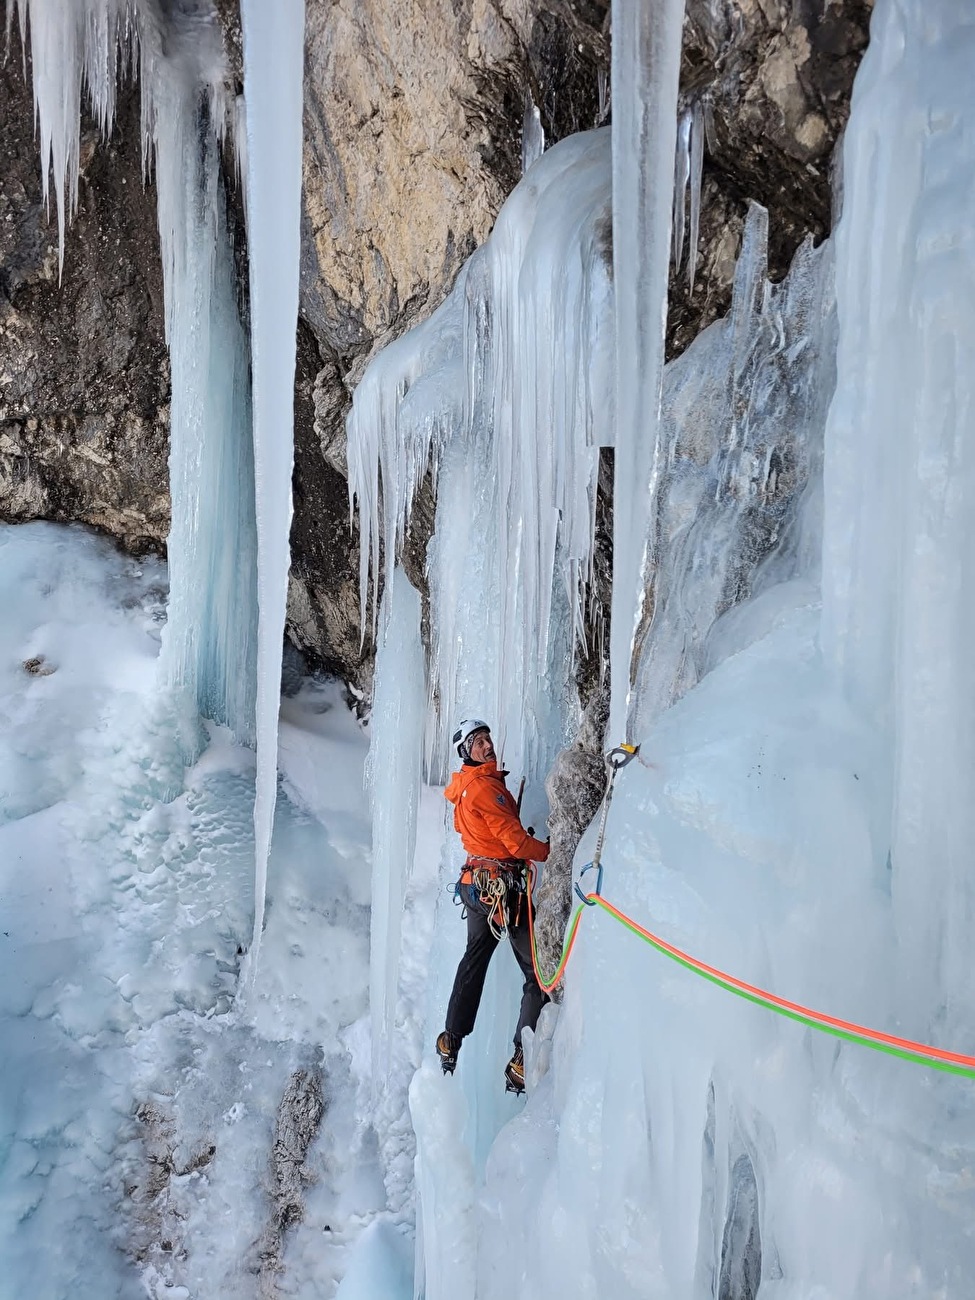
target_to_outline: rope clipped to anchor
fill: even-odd
[[[574,890],[580,899],[569,925],[560,959],[554,972],[549,978],[543,976],[538,961],[532,895],[538,868],[533,863],[527,890],[532,960],[536,978],[543,991],[550,994],[562,979],[574,946],[584,908],[597,906],[663,955],[728,992],[806,1026],[840,1039],[940,1071],[975,1079],[975,1057],[892,1035],[812,1009],[773,994],[703,962],[656,935],[602,897],[602,854],[606,825],[616,774],[638,754],[639,746],[619,745],[606,756],[609,774],[593,860],[582,869]],[[597,872],[595,887],[588,893],[581,888],[582,877],[591,869]]]

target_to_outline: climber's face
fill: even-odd
[[[482,731],[476,734],[470,743],[470,751],[472,762],[479,763],[497,760],[490,732]]]

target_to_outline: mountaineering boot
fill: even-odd
[[[524,1061],[523,1050],[520,1045],[515,1048],[513,1056],[506,1067],[505,1072],[506,1092],[513,1092],[520,1095],[525,1091]]]
[[[453,1074],[456,1067],[458,1054],[462,1041],[445,1029],[438,1037],[436,1043],[436,1049],[439,1056],[444,1074]]]

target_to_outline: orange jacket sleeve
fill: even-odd
[[[469,797],[473,796],[474,810],[482,817],[487,828],[504,846],[511,857],[544,863],[549,854],[549,845],[530,836],[522,825],[517,815],[504,803],[498,802],[496,795],[489,789],[489,783],[478,783],[470,792]]]

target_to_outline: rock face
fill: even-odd
[[[786,274],[794,254],[808,232],[818,241],[830,232],[832,220],[831,177],[833,151],[847,121],[853,79],[867,43],[871,0],[687,0],[681,68],[681,104],[700,104],[707,126],[698,273],[693,293],[689,291],[686,274],[671,274],[667,358],[680,353],[705,326],[728,311],[735,262],[749,200],[757,201],[769,211],[769,272],[776,282]]]
[[[11,54],[0,66],[0,331],[0,517],[11,521],[41,518],[87,522],[116,536],[129,550],[162,549],[169,526],[168,459],[169,367],[163,336],[162,282],[153,187],[143,188],[137,94],[130,89],[121,94],[116,132],[110,142],[98,144],[94,123],[83,125],[78,208],[59,285],[57,229],[44,210],[30,88],[23,76],[18,37],[13,36]]]
[[[351,392],[371,355],[440,305],[465,259],[485,239],[520,172],[521,129],[528,97],[538,106],[548,144],[609,119],[609,0],[307,0],[304,183],[289,636],[311,659],[363,686],[370,675],[370,651],[358,641],[357,536],[349,524],[343,427]],[[142,188],[137,95],[123,92],[116,129],[107,145],[85,130],[79,213],[68,234],[63,282],[58,284],[56,235],[43,210],[32,107],[14,34],[12,54],[0,69],[0,141],[5,161],[0,198],[0,518],[76,519],[104,528],[130,549],[163,548],[168,527],[167,467],[168,382],[154,188]],[[709,124],[697,278],[691,293],[684,272],[672,278],[667,350],[673,356],[726,308],[748,198],[756,198],[770,211],[770,270],[781,276],[806,231],[821,237],[830,227],[829,159],[846,119],[853,76],[866,41],[869,0],[687,0],[681,81],[684,106],[698,103]],[[240,25],[235,0],[214,0],[224,28],[232,79],[241,75]],[[428,522],[417,521],[411,541],[411,572],[420,577]]]

